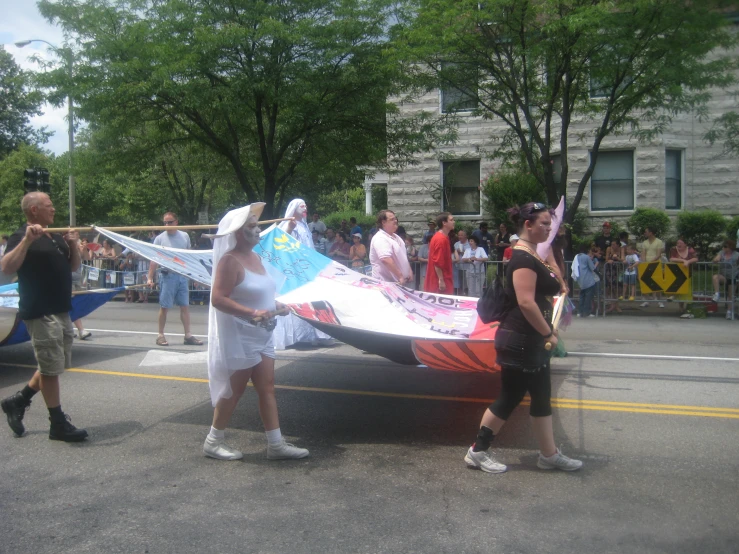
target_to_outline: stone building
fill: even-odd
[[[721,156],[721,145],[711,146],[702,138],[712,122],[699,120],[695,114],[681,114],[675,118],[669,130],[650,143],[642,143],[625,134],[607,137],[603,142],[593,176],[587,186],[580,207],[588,209],[592,228],[598,227],[602,220],[626,220],[637,206],[665,209],[669,215],[676,215],[682,210],[715,209],[728,216],[739,214],[739,158]],[[379,176],[373,180],[387,186],[388,208],[394,211],[407,230],[418,238],[425,230],[428,219],[445,210],[451,211],[457,220],[473,226],[486,219],[479,186],[498,166],[498,161],[489,159],[483,153],[495,150],[494,137],[501,137],[506,130],[505,124],[473,115],[469,105],[467,111],[456,109],[461,118],[456,144],[419,155],[417,164],[395,174]],[[568,197],[574,197],[579,182],[589,163],[589,143],[578,142],[577,136],[590,129],[587,123],[572,123],[570,130]],[[453,93],[433,89],[413,103],[399,105],[401,114],[410,115],[422,111],[440,114],[451,101],[458,107],[459,97]],[[736,98],[728,91],[715,91],[708,107],[711,118],[739,107]],[[371,188],[373,179],[367,178],[365,189]]]

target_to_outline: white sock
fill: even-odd
[[[282,441],[282,437],[281,433],[280,428],[276,428],[278,429],[270,430],[265,432],[269,445],[274,446],[279,445]]]
[[[225,430],[219,430],[211,426],[209,434],[210,437],[214,439],[223,439],[225,436]]]

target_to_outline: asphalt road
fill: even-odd
[[[571,356],[553,361],[554,432],[565,453],[583,459],[584,469],[571,473],[538,471],[526,405],[518,408],[495,442],[496,456],[510,467],[506,474],[492,475],[466,469],[462,456],[475,435],[481,413],[496,393],[496,378],[400,366],[344,345],[278,353],[277,379],[282,432],[295,444],[309,448],[312,456],[301,461],[269,462],[253,389],[248,390],[227,433],[228,442],[246,453],[243,462],[222,462],[203,457],[201,447],[212,417],[203,347],[182,346],[181,327],[175,316],[168,324],[170,348],[155,347],[157,306],[110,303],[85,322],[93,332],[92,340],[75,345],[74,366],[62,379],[63,406],[76,425],[88,428],[90,441],[74,445],[48,441],[47,411],[38,396],[26,416],[27,436],[14,439],[7,427],[0,428],[0,552],[291,552],[533,553],[538,552],[739,552],[739,322],[720,319],[684,320],[665,315],[576,320],[564,336]],[[0,349],[0,396],[20,389],[33,371],[33,354],[29,344]],[[193,307],[194,332],[205,335],[206,307]]]

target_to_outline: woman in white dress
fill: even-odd
[[[272,335],[276,312],[285,307],[275,302],[276,285],[262,264],[260,256],[252,251],[261,239],[257,222],[265,203],[256,203],[249,206],[228,212],[220,222],[213,249],[213,274],[209,320],[208,366],[210,391],[214,412],[211,430],[205,440],[202,450],[206,456],[222,460],[237,460],[243,457],[241,452],[225,444],[224,433],[236,406],[251,379],[258,396],[260,415],[265,428],[268,442],[267,456],[270,460],[303,458],[309,455],[308,451],[285,442],[281,434],[274,388],[274,349]]]
[[[274,333],[274,345],[277,350],[283,350],[292,345],[299,343],[308,343],[314,345],[330,345],[334,343],[332,337],[318,330],[310,324],[292,313],[279,318]],[[308,226],[307,217],[308,212],[306,202],[301,199],[294,199],[289,204],[284,217],[293,219],[280,223],[279,228],[294,237],[304,246],[315,250],[311,232]]]

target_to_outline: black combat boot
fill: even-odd
[[[25,434],[25,428],[22,422],[26,409],[30,406],[31,401],[24,398],[20,391],[13,395],[4,399],[0,402],[0,406],[7,417],[8,424],[16,436],[20,437]]]
[[[82,429],[78,429],[72,424],[69,416],[61,412],[61,416],[57,415],[53,415],[49,418],[51,423],[49,434],[49,439],[70,442],[80,442],[85,440],[88,436],[87,430]]]

